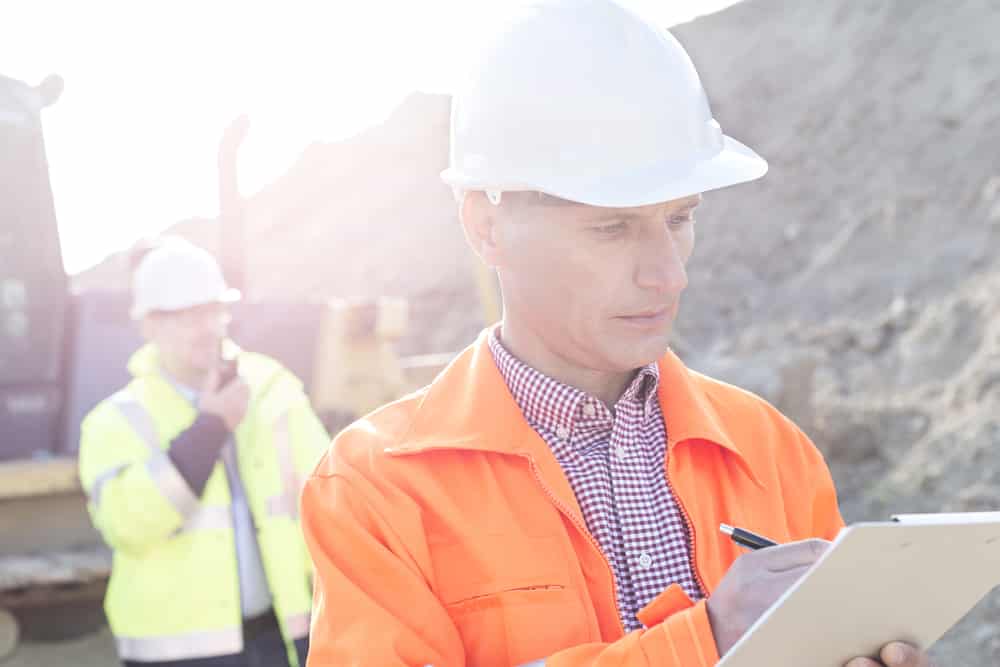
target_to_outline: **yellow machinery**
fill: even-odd
[[[317,344],[310,394],[313,404],[332,432],[376,408],[430,383],[454,356],[453,352],[398,357],[393,344],[406,333],[408,308],[405,299],[384,298],[373,301],[357,302],[332,301],[327,307],[322,318]],[[485,302],[484,314],[488,321],[499,315]],[[488,276],[483,275],[484,284],[488,286]]]
[[[374,302],[331,302],[325,310],[320,326],[310,396],[315,407],[331,430],[335,431],[380,404],[396,399],[408,391],[408,383],[391,345],[405,332],[407,310],[405,300],[385,299]]]

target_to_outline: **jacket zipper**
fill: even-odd
[[[671,494],[677,503],[688,530],[690,548],[689,551],[689,564],[703,598],[708,598],[707,589],[698,568],[696,556],[696,546],[694,526],[681,498],[676,492],[674,487],[670,479],[669,469],[670,465],[671,442],[668,435],[667,442],[667,463],[664,476],[669,490]]]
[[[588,529],[579,522],[572,511],[561,502],[543,481],[535,460],[528,454],[519,454],[528,461],[537,482],[553,504],[576,525],[579,530],[586,536],[599,555],[601,560],[605,565],[610,576],[613,594],[613,598],[616,614],[616,621],[623,637],[626,634],[618,605],[618,592],[614,573],[608,561],[596,540],[590,533]]]

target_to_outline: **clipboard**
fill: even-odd
[[[857,523],[843,529],[827,551],[748,631],[723,657],[718,667],[801,667],[841,667],[856,656],[875,656],[886,642],[901,640],[926,650],[996,586],[1000,585],[1000,511],[957,514],[898,515],[890,522]]]

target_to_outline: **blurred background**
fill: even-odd
[[[488,291],[463,241],[451,193],[437,178],[447,162],[449,89],[462,74],[463,55],[507,4],[481,0],[372,1],[316,7],[230,3],[5,3],[0,30],[0,73],[36,87],[51,72],[62,76],[65,92],[41,113],[54,207],[33,235],[0,222],[0,302],[7,339],[37,341],[25,293],[75,293],[57,305],[74,321],[75,343],[59,338],[60,324],[42,325],[54,352],[28,369],[30,354],[9,341],[0,372],[7,409],[0,460],[72,459],[74,421],[117,375],[92,376],[115,356],[81,358],[78,350],[101,341],[131,343],[107,322],[122,308],[130,251],[138,240],[169,229],[226,256],[226,220],[238,216],[238,269],[250,304],[244,332],[266,349],[274,313],[291,314],[285,326],[324,329],[326,317],[293,305],[339,298],[366,304],[389,296],[406,303],[406,325],[392,326],[391,352],[403,360],[458,351],[490,318]],[[722,127],[769,159],[771,170],[762,181],[707,195],[699,219],[699,240],[674,345],[689,366],[760,393],[794,419],[820,446],[832,467],[846,520],[879,519],[901,512],[997,510],[1000,506],[1000,42],[1000,3],[995,0],[833,0],[636,3],[668,25],[692,54]],[[19,589],[22,642],[3,667],[115,664],[113,644],[91,602],[102,584],[100,563],[75,561],[62,585],[78,592],[54,605],[26,604],[24,577],[3,579],[4,555],[21,557],[17,549],[0,547],[0,591]],[[941,665],[1000,665],[1000,598],[995,591],[935,648]],[[39,411],[51,403],[56,425],[13,453],[7,431]],[[0,153],[8,202],[27,186],[14,159],[15,134],[5,128]],[[239,114],[249,114],[250,128],[240,150],[220,156],[222,132]],[[330,352],[316,336],[300,370],[306,378]],[[0,543],[31,531],[4,509]],[[21,510],[55,502],[35,487],[20,494]],[[0,127],[28,124],[0,100]],[[18,288],[16,265],[43,277]],[[66,631],[34,632],[38,617]]]

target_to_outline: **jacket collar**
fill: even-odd
[[[414,416],[408,434],[391,450],[402,454],[435,449],[460,449],[524,455],[545,463],[542,468],[559,467],[547,446],[528,424],[497,367],[488,343],[489,330],[483,330],[475,343],[461,352],[427,389]],[[668,432],[668,450],[686,441],[708,441],[734,454],[755,483],[761,483],[750,467],[747,456],[728,434],[720,414],[698,380],[699,376],[686,368],[671,350],[658,361],[659,375],[658,395]]]

